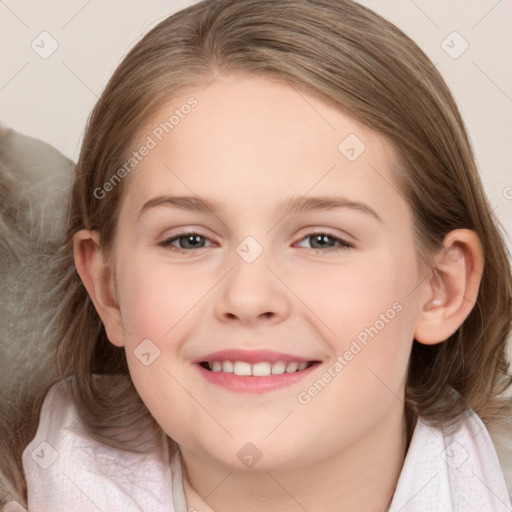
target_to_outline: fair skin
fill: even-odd
[[[110,342],[125,347],[132,380],[146,405],[167,434],[179,444],[184,463],[187,503],[201,512],[257,512],[383,511],[389,502],[401,469],[406,448],[403,402],[407,365],[413,339],[430,344],[442,342],[458,328],[474,306],[484,261],[477,236],[469,230],[451,231],[444,240],[445,249],[435,256],[436,272],[426,273],[419,268],[412,236],[412,212],[394,184],[392,169],[397,159],[390,145],[375,132],[315,98],[269,78],[223,75],[205,89],[197,88],[172,98],[139,135],[141,141],[191,95],[198,99],[198,106],[146,156],[126,181],[112,258],[102,257],[100,233],[83,230],[74,236],[76,267],[104,323]],[[268,350],[297,355],[316,363],[299,382],[263,393],[238,392],[205,380],[194,361],[211,352],[233,348]],[[354,339],[396,304],[402,307],[307,405],[297,400],[349,350]],[[365,204],[367,209],[348,207],[281,214],[280,207],[288,196],[308,197],[330,195]],[[140,210],[149,200],[162,195],[184,195],[204,198],[224,204],[220,211],[191,211],[164,204]],[[355,134],[367,147],[355,161],[349,161],[337,147],[348,134]],[[159,348],[160,356],[146,367],[133,353],[144,338]],[[235,249],[250,235],[264,251],[250,264]],[[262,458],[249,469],[236,454],[249,442],[255,445]],[[201,234],[191,249],[187,237],[175,238],[186,229]],[[341,238],[352,245],[348,249],[331,237]],[[327,233],[322,246],[314,234]]]

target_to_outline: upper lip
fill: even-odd
[[[251,350],[251,351],[239,349],[227,349],[225,350],[217,351],[206,355],[196,359],[191,362],[196,363],[218,361],[242,361],[253,364],[260,362],[275,362],[279,361],[288,362],[308,362],[315,361],[314,359],[302,357],[296,355],[278,352],[266,350]]]

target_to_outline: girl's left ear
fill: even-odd
[[[435,257],[436,264],[430,276],[425,282],[424,301],[416,325],[414,336],[418,342],[430,345],[442,342],[451,336],[465,320],[473,308],[476,302],[484,266],[484,256],[482,247],[479,237],[474,231],[466,229],[456,229],[447,234],[443,242],[444,247]]]

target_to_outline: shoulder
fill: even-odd
[[[497,425],[493,425],[489,430],[489,433],[495,447],[507,485],[511,499],[512,501],[512,414],[506,414]]]
[[[40,416],[37,434],[34,440],[31,444],[38,438],[44,438],[48,442],[57,438],[61,430],[73,426],[79,427],[79,423],[75,424],[78,418],[68,390],[68,380],[67,379],[56,382],[47,393],[42,406]]]
[[[462,434],[462,438],[470,441],[480,453],[485,456],[484,461],[493,461],[492,467],[496,469],[496,471],[501,470],[508,492],[509,497],[512,501],[512,416],[506,417],[501,417],[500,420],[491,425],[486,425],[478,415],[470,410],[465,420],[460,423],[459,427],[452,435],[454,443]],[[491,468],[487,468],[489,472]]]
[[[27,481],[29,509],[57,511],[111,509],[130,511],[141,509],[151,511],[172,510],[171,471],[165,437],[161,438],[160,449],[149,453],[136,453],[109,446],[94,439],[82,425],[68,390],[69,381],[63,380],[52,386],[45,399],[36,436],[26,448],[23,454],[23,465]]]
[[[510,447],[512,431],[500,438],[492,436],[481,418],[473,410],[468,410],[464,418],[452,427],[437,429],[442,432],[445,449],[443,456],[452,479],[463,482],[461,485],[473,485],[473,489],[481,487],[487,489],[489,493],[502,498],[504,502],[510,499],[512,492],[511,482],[506,478],[510,476],[510,466],[507,467],[506,461],[502,456],[504,447]],[[470,495],[476,491],[473,490]]]
[[[399,510],[417,511],[428,510],[463,510],[467,512],[479,512],[483,510],[508,510],[503,504],[511,505],[504,477],[494,445],[482,420],[473,411],[468,411],[464,418],[451,425],[434,426],[419,418],[404,463],[395,494],[392,511]]]

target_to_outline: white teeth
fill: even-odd
[[[296,371],[297,371],[299,363],[295,362],[291,362],[287,364],[286,369],[286,373],[293,373]]]
[[[224,361],[222,364],[222,371],[225,373],[233,373],[234,371],[234,365],[232,361]]]
[[[274,363],[271,370],[273,375],[280,375],[284,373],[285,373],[286,368],[286,364],[284,362],[280,361],[275,363]]]
[[[272,362],[260,362],[252,364],[242,361],[215,361],[207,363],[212,372],[233,373],[240,376],[260,376],[281,375],[285,373],[294,373],[297,371],[302,371],[308,367],[308,362],[289,362],[287,363],[282,361]]]
[[[252,375],[255,376],[267,376],[271,375],[271,364],[267,362],[259,362],[261,363],[256,363],[252,365]]]
[[[234,362],[234,373],[235,375],[244,376],[248,376],[252,375],[251,366],[251,364],[246,362],[245,362],[238,361]]]

